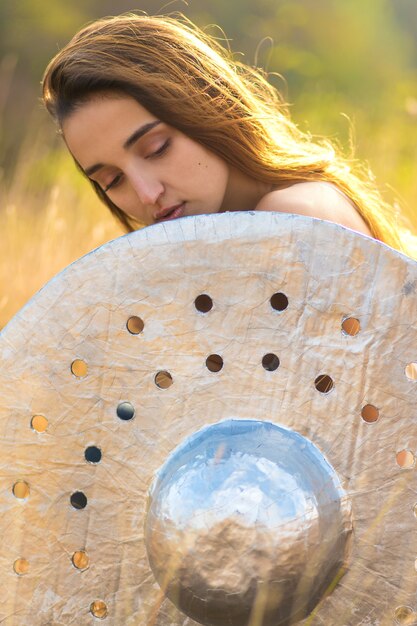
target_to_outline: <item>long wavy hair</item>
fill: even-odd
[[[231,52],[183,17],[152,16],[129,14],[99,20],[85,27],[55,56],[46,69],[43,81],[43,96],[46,107],[60,126],[69,115],[96,93],[113,91],[130,96],[162,121],[176,128],[205,146],[235,168],[259,181],[272,184],[278,189],[303,181],[325,181],[334,184],[350,198],[376,238],[398,249],[406,251],[401,241],[400,228],[393,210],[382,198],[365,169],[352,160],[345,159],[328,140],[313,140],[311,136],[300,131],[290,118],[287,104],[261,71],[234,60]],[[97,193],[128,231],[135,228],[133,220],[110,201],[98,184],[91,181]]]

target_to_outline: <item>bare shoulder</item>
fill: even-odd
[[[287,188],[270,192],[263,197],[255,209],[261,211],[274,211],[299,214],[334,222],[367,235],[371,235],[369,228],[350,200],[339,190],[334,185],[324,182],[305,182],[295,184]]]

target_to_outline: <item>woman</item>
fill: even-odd
[[[99,196],[129,231],[139,224],[146,225],[187,215],[241,210],[285,211],[330,220],[381,240],[401,250],[400,232],[392,213],[370,181],[352,172],[350,166],[328,142],[315,143],[291,122],[285,103],[260,72],[232,60],[231,55],[214,40],[183,19],[127,15],[97,21],[80,31],[50,63],[44,76],[43,91],[45,104],[57,121],[69,149],[79,167],[90,180]]]

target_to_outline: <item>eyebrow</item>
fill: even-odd
[[[133,132],[126,140],[123,144],[123,148],[127,149],[130,147],[143,136],[154,128],[161,123],[160,119],[155,121],[147,123],[143,125]],[[97,163],[89,167],[84,170],[85,174],[89,177],[103,167],[105,166],[101,163]]]

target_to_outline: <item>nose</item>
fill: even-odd
[[[130,180],[132,186],[142,205],[154,205],[157,203],[158,199],[164,192],[164,185],[156,178],[146,176],[142,176],[137,173],[135,173]]]

